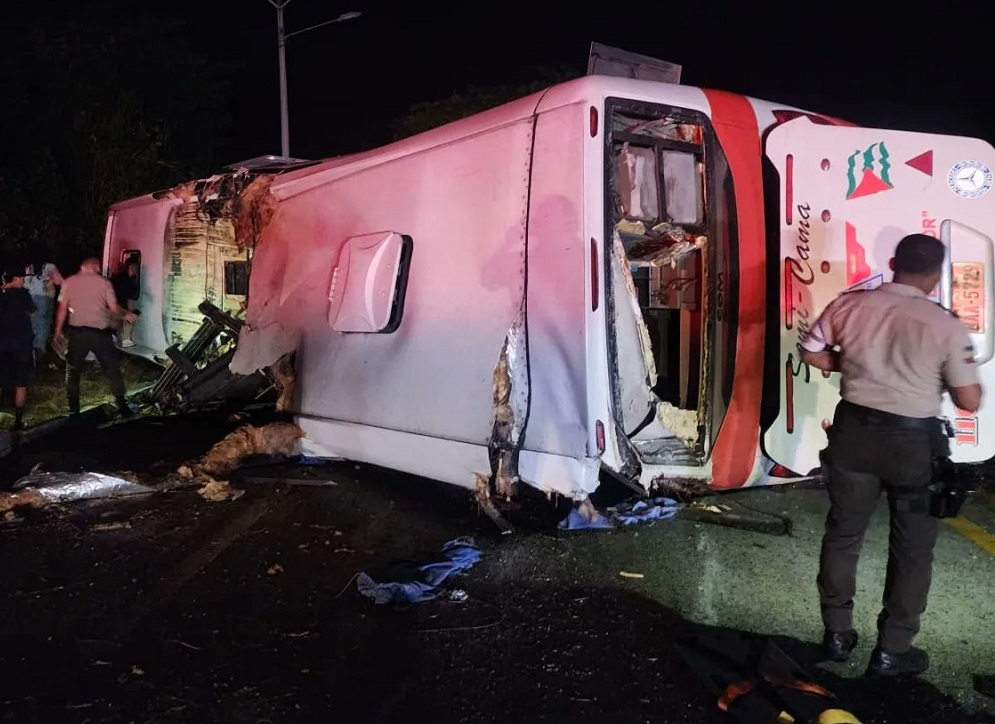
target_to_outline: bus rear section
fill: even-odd
[[[957,314],[970,334],[983,386],[990,390],[995,382],[995,332],[992,319],[995,278],[992,231],[995,226],[995,194],[991,193],[995,148],[979,139],[920,133],[820,124],[802,116],[777,127],[767,137],[765,154],[775,173],[780,257],[776,358],[767,362],[776,365],[778,382],[776,409],[763,438],[764,451],[776,462],[797,475],[819,468],[819,451],[826,446],[826,431],[840,397],[838,373],[826,374],[800,363],[798,344],[823,308],[840,293],[854,288],[872,288],[891,279],[889,263],[898,240],[909,233],[923,233],[940,239],[948,249],[941,280],[932,298]],[[995,456],[995,436],[979,434],[995,422],[995,408],[988,393],[976,415],[956,409],[945,394],[943,413],[953,423],[952,460],[963,463],[985,462]]]

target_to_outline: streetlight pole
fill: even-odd
[[[289,158],[289,123],[286,57],[285,51],[287,38],[333,23],[350,20],[361,16],[360,12],[346,12],[336,18],[289,33],[285,32],[284,15],[283,10],[292,0],[266,0],[277,10],[278,57],[279,61],[280,88],[281,144],[281,155]]]

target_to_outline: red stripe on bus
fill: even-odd
[[[734,376],[730,403],[712,452],[712,485],[717,488],[742,487],[751,476],[759,450],[760,420],[766,325],[766,258],[760,134],[754,109],[746,97],[722,91],[705,90],[711,108],[713,126],[727,158],[735,187],[738,232],[739,282],[739,311]]]

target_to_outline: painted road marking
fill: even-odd
[[[957,532],[980,547],[995,558],[995,537],[982,527],[963,517],[959,516],[954,518],[945,519],[946,523]]]

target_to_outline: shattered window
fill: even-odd
[[[329,295],[329,324],[337,332],[386,333],[395,331],[400,324],[406,286],[412,241],[410,237],[394,232],[385,232],[352,237],[345,242],[333,274]]]
[[[664,197],[666,206],[665,208],[668,219],[674,224],[697,226],[702,222],[702,175],[699,169],[699,164],[694,154],[685,152],[664,150],[662,154],[662,167],[665,189]]]
[[[623,214],[630,218],[654,221],[659,218],[659,173],[657,168],[655,148],[634,146],[624,142],[618,157],[618,191]]]

